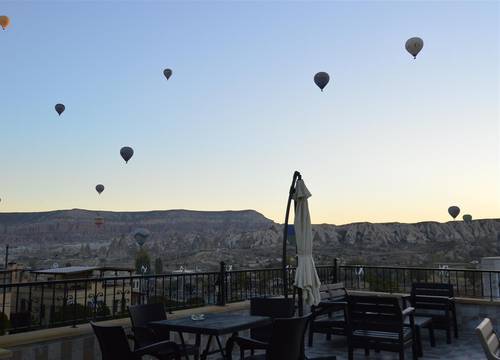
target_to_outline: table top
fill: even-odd
[[[204,320],[192,320],[191,317],[186,317],[170,320],[156,321],[149,323],[153,326],[163,327],[171,331],[200,334],[213,335],[221,335],[228,334],[257,327],[268,325],[272,323],[272,318],[265,316],[255,316],[244,314],[235,314],[224,313],[220,314],[205,314]]]

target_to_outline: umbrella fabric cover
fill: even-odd
[[[321,284],[318,276],[312,254],[313,236],[312,231],[311,220],[308,205],[308,198],[312,195],[309,191],[302,180],[297,180],[294,197],[295,203],[295,217],[294,224],[298,256],[298,265],[295,277],[295,286],[303,290],[304,302],[309,305],[315,304],[316,306],[320,301],[320,294],[319,289]]]

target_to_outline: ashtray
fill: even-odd
[[[193,321],[200,321],[205,319],[205,315],[203,314],[194,314],[190,316]]]

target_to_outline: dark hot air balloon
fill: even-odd
[[[472,220],[472,215],[468,214],[464,214],[462,218],[463,218],[464,222],[471,222]]]
[[[105,188],[104,185],[100,184],[97,184],[95,188],[99,195],[103,192]]]
[[[330,78],[329,74],[325,72],[317,72],[319,73],[315,74],[314,79],[315,84],[323,91],[323,90],[329,82]]]
[[[55,107],[56,112],[60,115],[59,116],[65,111],[65,106],[62,104],[56,104]]]
[[[150,235],[150,234],[149,230],[143,228],[139,228],[134,231],[134,235],[133,235],[136,242],[140,247],[142,247]]]
[[[163,73],[167,80],[170,80],[168,79],[172,76],[172,72],[173,73],[171,69],[168,68],[164,70]]]
[[[422,39],[418,37],[414,37],[407,40],[405,46],[406,50],[416,59],[417,54],[422,50],[424,44]]]
[[[457,206],[451,206],[448,208],[448,212],[450,216],[454,219],[458,216],[460,212],[460,208]]]
[[[120,154],[124,160],[125,160],[127,164],[128,162],[132,157],[134,153],[134,151],[131,147],[125,146],[127,147],[122,147],[120,151]]]

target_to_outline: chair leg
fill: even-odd
[[[420,354],[422,350],[421,349],[421,344],[419,349],[419,346],[414,342],[412,342],[412,358],[413,360],[417,360],[419,356],[423,356]]]
[[[454,334],[455,338],[458,338],[458,327],[456,315],[457,314],[453,313],[453,318],[454,330]]]
[[[434,330],[432,324],[428,326],[429,335],[431,347],[435,347],[436,346],[435,339]]]
[[[399,360],[404,360],[405,358],[405,354],[404,350],[405,349],[399,351]]]
[[[369,356],[370,354],[370,349],[367,347],[365,347],[364,352],[365,352],[365,356]]]
[[[421,338],[421,334],[420,327],[415,327],[415,339],[417,351],[417,355],[420,357],[424,356],[423,355]]]
[[[446,329],[446,338],[447,344],[451,344],[451,330],[449,325]]]
[[[353,360],[354,358],[354,353],[353,355],[354,349],[350,346],[349,345],[348,352],[348,360]]]
[[[313,340],[314,334],[312,326],[310,325],[308,337],[308,346],[311,347],[313,346]]]

